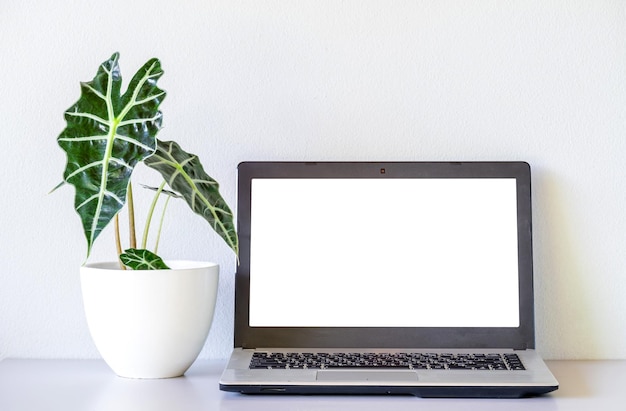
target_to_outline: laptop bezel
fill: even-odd
[[[534,321],[530,166],[526,162],[510,161],[506,162],[241,162],[238,167],[238,179],[237,216],[240,252],[235,281],[235,347],[248,348],[273,347],[282,348],[434,348],[499,348],[534,349]],[[256,178],[516,178],[517,206],[520,317],[518,327],[503,328],[499,327],[342,327],[249,327],[250,271],[250,226],[252,181]]]

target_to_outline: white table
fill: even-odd
[[[408,396],[249,396],[219,391],[218,380],[224,365],[223,361],[197,361],[184,377],[164,380],[133,380],[116,377],[101,360],[14,360],[8,359],[0,362],[0,411],[30,410],[131,411],[238,410],[274,411],[335,410],[400,410],[481,410],[515,411],[520,410],[578,410],[593,411],[626,410],[626,361],[548,361],[548,365],[560,382],[560,390],[545,396],[525,399],[425,399]]]

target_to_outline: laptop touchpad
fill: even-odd
[[[342,382],[353,381],[357,382],[362,381],[394,382],[413,381],[417,381],[417,373],[413,371],[369,371],[364,370],[360,371],[317,371],[317,380],[320,381]]]

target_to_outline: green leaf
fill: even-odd
[[[142,249],[127,249],[124,253],[120,254],[120,259],[124,265],[134,270],[146,270],[169,269],[169,268],[159,256],[148,250]]]
[[[119,53],[115,54],[101,65],[92,81],[81,83],[81,98],[64,113],[67,126],[57,139],[58,143],[67,154],[67,164],[64,173],[64,181],[75,186],[75,208],[80,216],[87,241],[87,256],[89,256],[93,243],[101,232],[125,204],[128,186],[132,172],[136,164],[154,153],[156,146],[156,134],[161,129],[162,113],[157,109],[167,94],[155,85],[163,73],[159,60],[151,58],[133,77],[125,93],[120,95],[122,80],[118,63]]]
[[[238,240],[232,212],[219,192],[219,185],[214,179],[207,175],[197,156],[183,151],[176,142],[163,142],[158,140],[156,153],[145,160],[145,164],[154,169],[159,171],[171,189],[183,196],[192,210],[203,217],[238,256]]]

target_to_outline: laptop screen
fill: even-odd
[[[289,336],[291,332],[325,336],[332,340],[331,336],[359,332],[363,336],[386,332],[400,336],[419,334],[419,340],[430,334],[442,336],[458,330],[468,333],[490,334],[489,330],[513,330],[513,335],[526,328],[521,319],[528,316],[528,277],[532,280],[530,252],[530,180],[526,163],[243,163],[239,169],[239,232],[242,245],[237,292],[237,329],[243,327],[253,334]]]
[[[252,185],[250,248],[250,326],[262,327],[515,327],[519,325],[518,296],[516,188],[515,179],[253,179]],[[269,296],[281,296],[279,304]]]

